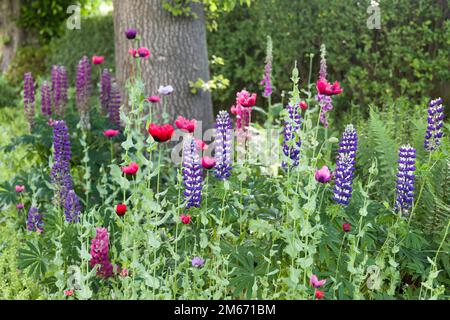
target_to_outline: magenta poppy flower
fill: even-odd
[[[95,54],[92,58],[92,63],[95,65],[99,65],[103,63],[105,58],[102,56],[95,56]]]
[[[142,47],[137,50],[137,54],[142,58],[145,59],[149,58],[150,54],[150,53],[149,49],[145,47]]]
[[[21,185],[16,185],[15,187],[15,191],[18,193],[20,193],[24,191],[25,190],[25,186]]]
[[[190,120],[179,115],[175,122],[176,126],[180,129],[185,132],[193,133],[195,130],[197,125],[197,121],[194,119]]]
[[[152,103],[156,103],[160,102],[160,97],[158,96],[150,96],[147,98],[147,102],[148,101]]]
[[[318,182],[323,183],[327,183],[331,180],[332,176],[332,174],[328,168],[327,166],[323,166],[320,170],[317,170],[315,174],[315,178]]]
[[[106,129],[103,133],[105,137],[113,137],[118,135],[120,131],[119,130],[109,129],[107,131]]]
[[[310,283],[313,287],[318,288],[322,287],[326,282],[326,279],[320,280],[319,281],[317,276],[313,274],[310,278]]]
[[[214,168],[216,164],[216,160],[213,158],[209,158],[211,157],[204,156],[201,160],[203,168],[207,169],[208,170]]]

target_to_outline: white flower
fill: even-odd
[[[166,86],[160,86],[158,90],[158,93],[162,95],[167,95],[171,94],[174,90],[174,88],[170,85]]]

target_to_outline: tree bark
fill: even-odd
[[[213,119],[211,98],[209,93],[203,92],[192,94],[189,87],[188,80],[195,81],[200,78],[208,82],[209,76],[205,22],[202,6],[197,4],[192,5],[192,11],[196,13],[197,17],[174,16],[162,7],[162,0],[114,0],[115,57],[116,61],[116,80],[123,89],[130,72],[130,60],[129,49],[137,45],[134,41],[128,40],[123,33],[129,28],[136,28],[141,39],[139,46],[150,48],[151,56],[149,60],[143,60],[142,72],[146,95],[157,95],[159,86],[172,85],[175,91],[169,96],[167,110],[172,120],[179,115],[203,121],[202,126],[204,130],[212,127]],[[162,104],[158,104],[159,112]]]
[[[6,71],[10,62],[25,39],[25,32],[15,24],[20,15],[20,10],[21,0],[1,0],[0,3],[0,72]]]

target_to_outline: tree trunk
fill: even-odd
[[[191,94],[188,81],[195,81],[199,78],[209,81],[209,73],[204,12],[199,4],[192,5],[192,11],[196,13],[197,17],[174,16],[164,9],[160,0],[114,0],[115,57],[116,61],[116,78],[119,85],[123,88],[130,71],[130,60],[129,49],[137,45],[134,41],[128,40],[123,33],[129,28],[136,28],[141,39],[139,46],[150,48],[151,56],[149,60],[143,60],[142,74],[145,87],[145,95],[157,95],[159,86],[172,85],[175,91],[169,97],[167,110],[172,120],[179,115],[203,121],[202,126],[204,130],[212,127],[213,119],[211,98],[209,93],[201,92],[197,94]]]
[[[15,55],[25,38],[24,31],[15,24],[20,15],[20,8],[21,0],[1,0],[0,3],[0,72],[4,72]]]

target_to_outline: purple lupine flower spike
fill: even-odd
[[[322,44],[321,47],[321,57],[320,64],[319,79],[322,80],[326,80],[327,76],[327,71],[326,52],[326,48],[324,44]]]
[[[355,161],[358,144],[357,132],[351,124],[346,127],[346,128],[339,143],[338,153],[334,175],[335,175],[335,185],[333,191],[334,195],[333,200],[342,205],[346,206],[349,204],[352,193],[352,185],[356,160]]]
[[[39,213],[39,209],[35,207],[30,207],[28,214],[27,221],[27,229],[28,231],[37,232],[41,233],[43,230],[43,222],[42,218],[43,218],[42,214]]]
[[[298,166],[300,158],[300,152],[301,142],[300,138],[294,133],[299,133],[301,128],[301,116],[298,103],[294,106],[290,103],[285,107],[288,111],[288,115],[285,120],[283,134],[284,135],[283,142],[283,154],[291,160],[290,165],[294,166]],[[282,167],[287,167],[288,163],[285,161],[282,162]]]
[[[114,83],[111,87],[110,100],[108,106],[108,115],[110,123],[117,128],[119,128],[121,124],[120,119],[121,96],[120,89],[118,85]]]
[[[64,210],[65,216],[66,221],[70,223],[75,222],[79,222],[79,217],[81,209],[81,205],[80,204],[79,199],[74,190],[70,190],[67,194],[64,206]]]
[[[202,190],[202,168],[197,150],[195,139],[191,138],[185,142],[183,156],[183,167],[182,171],[183,175],[183,184],[185,189],[184,194],[186,198],[186,209],[193,207],[200,207]]]
[[[90,267],[93,268],[97,265],[100,267],[97,270],[97,275],[106,278],[113,276],[113,267],[109,259],[109,234],[106,228],[96,228],[96,236],[92,239],[91,244],[91,248],[90,252],[91,258],[90,263]]]
[[[416,150],[409,145],[404,145],[399,148],[399,152],[398,169],[396,185],[396,194],[395,211],[400,213],[405,216],[409,216],[413,204],[414,198],[414,191],[415,169]]]
[[[53,132],[54,162],[51,171],[52,180],[56,187],[57,192],[56,199],[57,203],[61,206],[65,206],[66,197],[69,191],[73,189],[73,184],[70,172],[70,165],[71,153],[68,129],[64,120],[58,120],[53,123]]]
[[[62,66],[57,66],[55,65],[52,67],[51,84],[52,100],[57,118],[62,119],[64,116],[65,106],[68,101],[68,85],[66,69]]]
[[[29,124],[30,130],[31,131],[34,125],[35,121],[34,116],[35,118],[35,103],[34,80],[32,76],[31,72],[29,72],[24,74],[24,107],[25,115],[27,119]]]
[[[85,55],[80,61],[77,68],[76,89],[76,104],[78,109],[80,113],[80,122],[81,126],[84,130],[88,130],[90,128],[89,119],[89,105],[88,101],[90,96],[91,86],[91,66],[87,57]]]
[[[41,111],[42,115],[47,116],[51,116],[52,114],[51,89],[50,85],[48,81],[44,81],[42,84],[41,89]]]
[[[272,59],[273,61],[272,50],[272,41],[270,36],[267,36],[267,46],[265,71],[263,80],[261,81],[261,85],[265,86],[264,87],[264,91],[263,96],[267,98],[268,97],[270,96],[272,92],[271,81]]]
[[[440,145],[440,141],[443,135],[443,131],[441,130],[443,126],[443,120],[445,116],[444,113],[444,108],[442,104],[443,101],[442,98],[438,98],[433,100],[429,103],[428,114],[428,124],[426,133],[425,137],[424,146],[425,150],[430,152],[437,149]]]
[[[215,160],[216,158],[215,173],[216,177],[220,179],[227,179],[231,175],[232,163],[232,133],[232,123],[228,112],[224,111],[220,111],[216,119],[216,131],[214,144],[215,146]]]
[[[109,71],[105,68],[102,73],[101,81],[101,85],[100,102],[103,114],[107,114],[108,113],[108,109],[111,96],[111,77]]]

